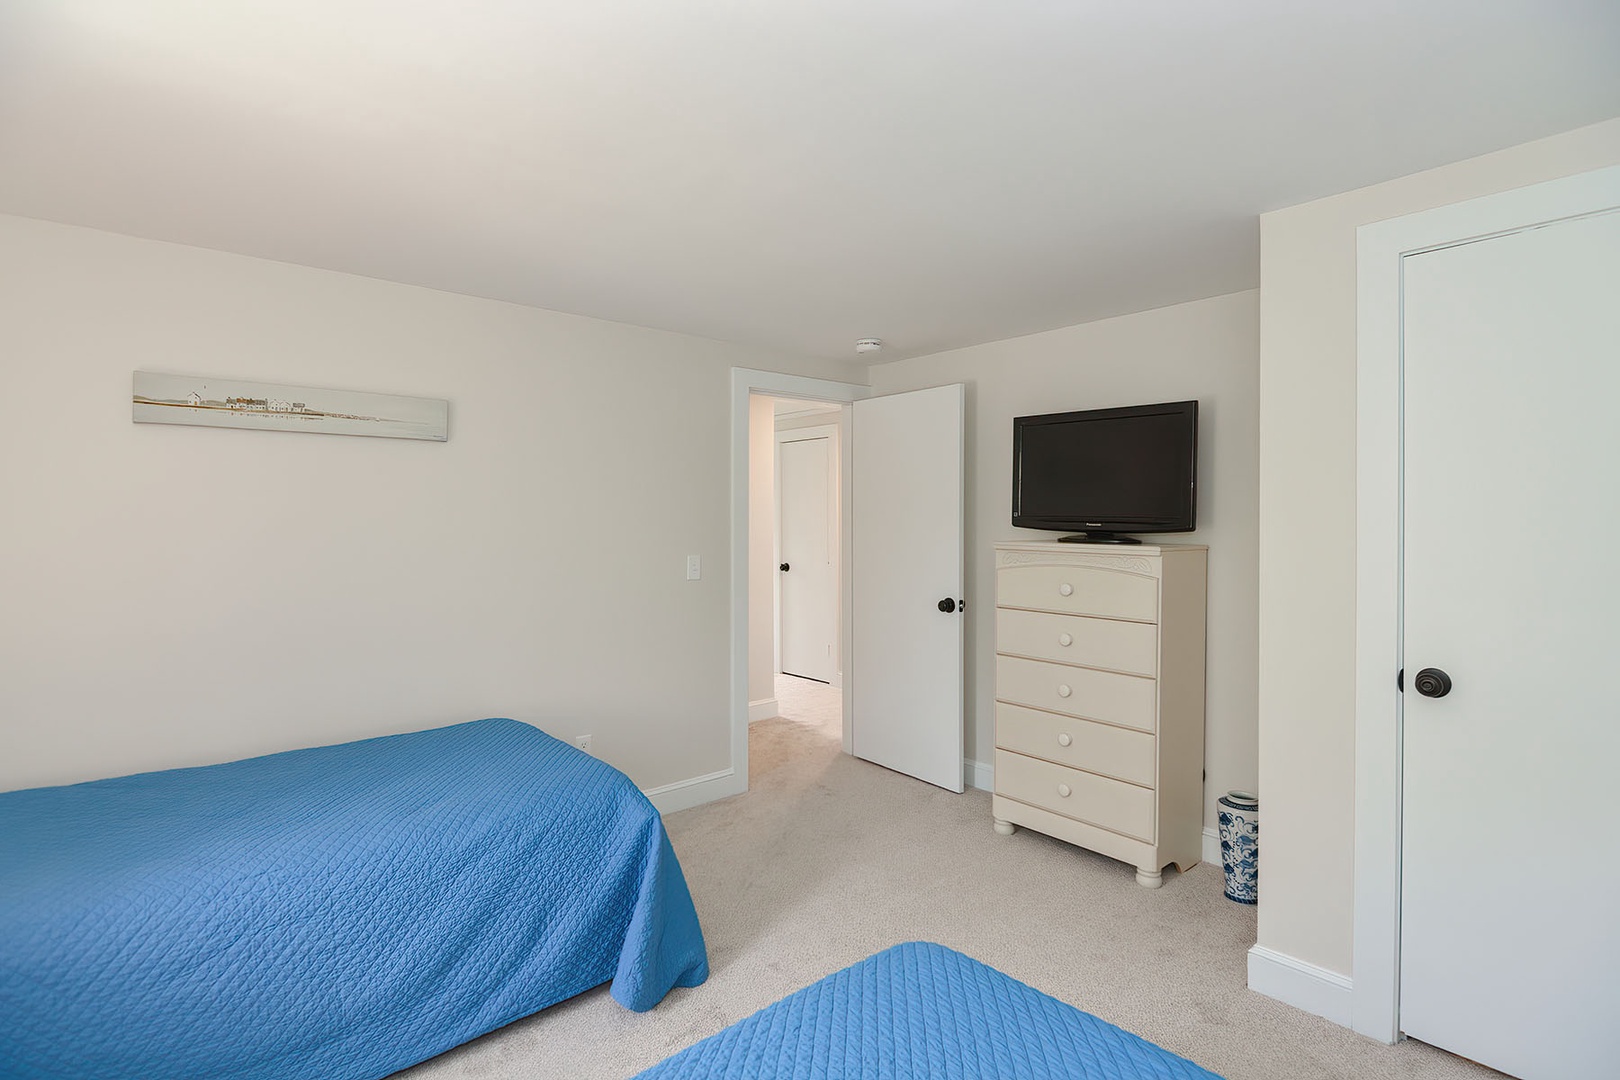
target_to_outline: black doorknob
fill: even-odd
[[[790,564],[786,562],[780,563],[779,570],[785,572],[790,571]]]
[[[952,598],[947,598],[939,601],[937,606],[940,611],[946,613],[951,613],[955,611],[957,607],[956,601]]]
[[[1446,696],[1452,690],[1452,680],[1446,672],[1437,668],[1426,668],[1419,671],[1415,677],[1413,684],[1418,693],[1426,697],[1439,698]]]

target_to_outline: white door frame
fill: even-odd
[[[837,422],[776,429],[773,441],[777,449],[774,466],[774,495],[775,499],[773,565],[779,565],[781,561],[782,513],[782,446],[784,442],[805,441],[819,438],[828,440],[829,481],[834,473],[841,478],[842,449]],[[774,671],[782,674],[781,642],[782,632],[781,577],[776,574],[773,592],[775,619]],[[836,512],[829,498],[829,525],[835,517],[839,521],[838,538],[834,545],[835,591],[841,597],[843,564],[842,537],[842,513]],[[843,642],[838,640],[830,686],[842,688]],[[829,492],[841,491],[842,484],[829,483]],[[842,620],[840,614],[835,620],[841,625]],[[842,604],[834,604],[841,612]]]
[[[843,404],[837,423],[840,446],[841,551],[849,551],[852,525],[849,502],[851,496],[850,403],[873,395],[870,386],[742,368],[731,369],[731,555],[730,674],[731,764],[723,779],[690,805],[745,792],[748,787],[748,635],[749,398],[754,393]],[[840,640],[850,641],[851,597],[847,558],[840,563]],[[849,717],[853,683],[846,670],[842,691],[844,717]],[[843,724],[843,752],[851,752],[851,724]]]
[[[1620,204],[1620,167],[1612,167],[1359,227],[1357,231],[1357,373],[1356,694],[1354,919],[1351,1027],[1363,1034],[1390,1044],[1399,1038],[1402,720],[1401,697],[1394,682],[1401,658],[1402,476],[1402,269],[1405,256],[1485,239]]]

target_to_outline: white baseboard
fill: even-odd
[[[749,702],[748,711],[748,723],[752,723],[779,716],[779,702],[775,697],[756,701]]]
[[[1248,953],[1248,988],[1346,1027],[1351,1025],[1353,996],[1351,978],[1256,944]]]
[[[729,767],[721,771],[646,790],[643,792],[661,814],[668,814],[742,793],[746,790],[746,782]]]
[[[963,763],[963,773],[964,785],[969,788],[994,792],[993,766],[986,763],[964,758]]]
[[[1206,826],[1203,830],[1201,861],[1220,867],[1223,863],[1220,846],[1219,834],[1216,828]]]

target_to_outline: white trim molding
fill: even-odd
[[[964,757],[963,764],[964,787],[990,792],[994,792],[994,771],[992,765]]]
[[[1354,810],[1353,1009],[1345,1023],[1369,1037],[1391,1044],[1400,1037],[1399,1008],[1401,859],[1402,704],[1395,677],[1402,664],[1402,348],[1403,264],[1407,256],[1484,239],[1620,206],[1620,167],[1611,167],[1366,225],[1357,229],[1357,293],[1356,706]]]
[[[1254,945],[1247,954],[1248,982],[1249,989],[1344,1026],[1351,1025],[1353,985],[1350,977],[1317,966],[1260,945]]]
[[[642,791],[662,816],[745,792],[747,783],[730,767],[713,773],[676,782]]]
[[[1207,826],[1202,831],[1202,843],[1201,858],[1203,862],[1224,868],[1222,859],[1218,828]]]
[[[759,721],[773,718],[779,715],[779,702],[775,697],[756,701],[749,701],[748,706],[748,722],[751,724]]]

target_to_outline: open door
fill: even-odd
[[[853,404],[852,487],[853,546],[850,554],[853,634],[849,645],[854,755],[955,792],[963,791],[963,571],[964,392],[961,383],[941,387],[857,401]]]

